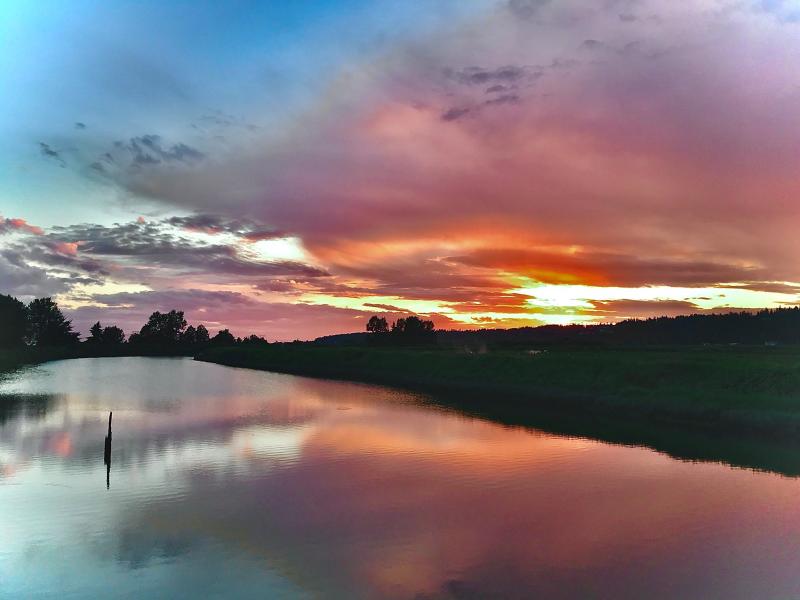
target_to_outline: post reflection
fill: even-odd
[[[106,467],[106,477],[107,489],[110,489],[110,473],[111,463],[112,441],[112,432],[111,428],[113,412],[110,412],[109,415],[107,436],[105,437],[104,446],[104,463]]]

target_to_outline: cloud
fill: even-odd
[[[166,289],[136,293],[97,294],[92,296],[92,304],[67,311],[69,317],[74,319],[77,329],[84,332],[97,320],[119,325],[127,332],[138,331],[153,311],[184,310],[188,322],[194,324],[203,323],[213,332],[223,328],[229,328],[237,335],[242,336],[254,333],[266,336],[269,340],[290,341],[296,339],[311,339],[323,332],[343,332],[362,331],[369,315],[360,311],[329,306],[278,302],[263,302],[241,293],[192,289]]]
[[[329,274],[325,269],[293,260],[263,259],[248,255],[235,239],[227,243],[213,243],[183,236],[172,227],[215,234],[224,232],[236,234],[247,242],[266,238],[266,232],[248,228],[247,224],[220,220],[214,217],[196,215],[192,217],[174,217],[158,221],[139,220],[111,226],[92,224],[54,227],[47,235],[46,246],[61,258],[66,255],[86,257],[99,265],[110,259],[124,264],[150,268],[157,267],[174,270],[174,274],[192,272],[198,275],[209,275],[225,281],[241,281],[240,277],[295,276],[305,278],[324,277]]]
[[[49,275],[45,269],[29,265],[23,262],[18,261],[13,254],[9,255],[0,248],[0,280],[1,284],[0,293],[12,295],[28,301],[34,297],[51,296],[61,293],[69,289],[74,282],[67,278],[56,277]]]
[[[376,308],[382,312],[386,312],[406,314],[413,314],[409,310],[399,307],[387,304],[375,303],[365,303],[364,306],[372,308]]]
[[[24,219],[16,218],[4,218],[0,214],[0,235],[18,232],[26,233],[36,235],[41,235],[45,232],[40,227],[29,224]]]
[[[156,267],[171,275],[188,274],[204,285],[252,285],[253,292],[297,298],[308,292],[401,307],[387,297],[452,303],[465,313],[526,311],[525,303],[512,291],[528,282],[606,286],[736,286],[763,294],[800,280],[800,237],[795,232],[800,215],[797,151],[800,146],[800,75],[792,66],[800,49],[800,26],[779,10],[737,0],[679,3],[655,0],[599,2],[513,0],[457,25],[382,47],[381,53],[331,71],[329,85],[313,104],[303,105],[290,120],[222,144],[171,143],[154,134],[127,138],[102,157],[91,174],[117,186],[125,197],[156,201],[165,209],[193,216],[97,229],[85,226],[52,231],[52,241],[77,244],[76,254],[100,261],[128,277],[157,282]],[[300,240],[308,261],[265,260],[247,246],[282,236]],[[222,113],[207,120],[210,126],[228,127],[229,116]],[[50,249],[56,261],[70,258]]]
[[[512,84],[520,81],[531,74],[525,67],[514,65],[507,65],[491,69],[474,66],[468,67],[454,71],[447,71],[446,74],[451,78],[460,83],[467,85],[478,85],[483,86],[501,84]],[[535,71],[534,76],[538,77],[541,72]]]
[[[443,112],[441,116],[442,120],[447,121],[453,121],[462,117],[470,113],[472,109],[468,107],[452,107]]]
[[[177,280],[189,278],[193,285],[233,285],[266,290],[272,278],[290,288],[327,278],[331,274],[323,268],[296,260],[266,257],[253,249],[254,241],[274,238],[248,221],[233,221],[199,215],[153,220],[139,220],[111,225],[87,224],[54,227],[45,232],[18,219],[0,219],[0,232],[19,231],[27,237],[13,239],[0,248],[0,256],[5,262],[2,292],[29,295],[41,290],[61,294],[68,304],[95,302],[92,295],[82,291],[85,284],[144,285],[162,288]],[[215,242],[224,232],[228,237]]]
[[[119,147],[126,149],[132,156],[132,166],[144,166],[165,163],[177,163],[192,164],[206,157],[202,152],[183,143],[178,143],[168,147],[164,145],[161,136],[154,134],[149,134],[132,138],[126,143],[120,143]]]
[[[66,167],[66,163],[60,153],[54,149],[48,144],[43,142],[39,142],[40,153],[48,159],[52,159],[58,162],[61,167]]]
[[[543,283],[566,283],[579,281],[600,285],[638,286],[653,285],[665,285],[697,287],[736,282],[743,282],[770,275],[764,268],[686,258],[681,260],[610,253],[590,250],[561,252],[512,248],[481,248],[466,255],[449,257],[449,261],[474,266],[525,274]]]
[[[165,221],[173,226],[180,227],[189,231],[200,231],[208,234],[231,233],[252,242],[286,237],[285,232],[263,228],[253,221],[239,220],[230,220],[218,215],[204,214],[194,214],[187,216],[178,216],[169,218]]]

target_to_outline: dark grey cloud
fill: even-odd
[[[59,267],[70,273],[76,272],[86,274],[92,274],[98,276],[106,276],[110,274],[108,266],[103,262],[92,257],[73,254],[70,246],[62,244],[46,235],[35,238],[30,238],[24,243],[12,244],[6,248],[6,257],[14,259],[19,265],[32,263],[44,265],[48,267]]]
[[[188,217],[176,217],[158,221],[136,221],[108,226],[89,224],[54,227],[39,247],[46,248],[48,243],[56,250],[49,261],[58,264],[76,264],[86,271],[95,272],[109,258],[124,264],[135,264],[149,267],[156,266],[172,269],[177,273],[198,273],[222,277],[239,276],[252,277],[293,276],[311,278],[328,276],[328,271],[301,262],[288,260],[260,260],[243,253],[236,244],[211,244],[186,237],[175,231],[175,227],[215,233],[230,232],[247,242],[276,236],[275,232],[255,228],[254,223],[228,221],[208,215],[196,215]],[[77,263],[77,257],[66,256],[56,251],[65,244],[78,244],[75,253],[87,262]]]
[[[260,129],[259,126],[244,119],[224,112],[220,110],[214,110],[200,116],[191,126],[196,129],[226,129],[235,128],[241,130],[243,129],[251,132]]]
[[[171,225],[191,231],[200,231],[211,234],[230,233],[251,241],[256,241],[286,237],[285,233],[277,230],[261,227],[253,221],[241,220],[232,220],[218,215],[206,214],[193,214],[195,215],[171,217],[165,221]]]
[[[491,69],[473,66],[449,72],[449,77],[460,83],[468,85],[478,85],[505,84],[514,83],[520,81],[524,78],[532,75],[526,67],[511,65],[507,65]]]
[[[465,116],[471,112],[473,108],[465,107],[451,107],[442,113],[441,119],[445,121],[453,121],[461,118]]]
[[[205,158],[205,154],[194,148],[184,143],[179,143],[171,145],[165,145],[160,135],[153,134],[146,135],[130,138],[129,142],[117,142],[116,147],[125,149],[132,155],[132,166],[142,166],[155,165],[163,163],[177,163],[191,164]]]
[[[486,106],[498,105],[507,104],[515,104],[520,101],[520,97],[516,94],[504,94],[488,100],[484,101],[483,105]]]
[[[376,303],[364,303],[364,306],[377,309],[383,312],[399,313],[406,314],[413,314],[412,311],[403,308],[388,304]]]
[[[7,294],[26,299],[34,297],[51,296],[66,291],[74,282],[71,278],[53,277],[43,268],[28,264],[13,252],[5,249],[0,251],[0,294]]]
[[[61,167],[65,167],[66,163],[60,153],[48,144],[44,142],[39,142],[39,146],[41,154],[47,158],[57,161]]]
[[[14,293],[23,295],[64,293],[71,290],[78,284],[101,283],[113,276],[116,281],[160,285],[175,278],[188,277],[195,281],[222,283],[249,283],[256,289],[268,290],[272,279],[282,282],[311,281],[327,278],[330,274],[324,269],[295,260],[266,259],[249,250],[250,242],[278,237],[278,233],[251,221],[222,219],[216,216],[199,214],[151,221],[141,220],[107,226],[90,223],[55,227],[45,232],[18,219],[0,219],[0,232],[6,227],[25,234],[23,238],[13,238],[0,248],[0,258],[3,263],[0,273],[0,293]],[[191,235],[187,231],[200,231],[213,234],[228,233],[237,237],[232,243],[225,238],[218,244]]]
[[[534,17],[542,6],[548,4],[550,0],[508,0],[507,7],[510,12],[516,17],[523,19],[530,19]]]
[[[81,122],[75,122],[74,125],[75,128],[79,130],[83,130],[87,127],[85,123]]]
[[[439,117],[444,121],[455,121],[482,110],[482,109],[495,106],[518,104],[522,100],[518,94],[509,93],[490,98],[470,106],[460,106],[452,107],[444,111]]]

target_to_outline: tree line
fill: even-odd
[[[642,319],[627,319],[614,324],[568,325],[550,325],[509,329],[486,329],[471,331],[439,331],[437,340],[440,345],[458,347],[483,345],[496,348],[529,348],[533,345],[576,347],[637,346],[727,344],[763,345],[784,344],[800,344],[800,307],[782,308],[712,314],[694,314],[670,317],[666,316]]]
[[[428,345],[436,343],[436,334],[434,322],[428,320],[424,320],[416,316],[410,316],[403,318],[399,318],[390,325],[385,318],[375,315],[370,318],[366,325],[366,331],[370,334],[368,338],[369,342],[375,345]]]
[[[420,323],[430,323],[424,327],[432,333],[422,335],[426,343],[435,343],[439,346],[451,348],[529,348],[533,346],[558,347],[652,346],[663,345],[743,344],[753,345],[800,344],[800,306],[711,314],[698,314],[640,319],[627,319],[614,324],[563,325],[494,329],[462,330],[434,330],[433,324],[415,317],[401,319],[390,326],[384,317],[372,316],[367,323],[366,333],[344,334],[319,337],[315,343],[323,345],[388,345],[409,343],[403,338],[411,318],[411,332],[420,331]]]
[[[131,334],[126,341],[124,331],[116,325],[103,325],[98,321],[90,328],[89,335],[83,344],[94,349],[108,349],[126,346],[132,349],[160,351],[194,351],[205,347],[241,345],[266,345],[268,340],[254,334],[244,338],[235,337],[228,329],[223,329],[212,337],[203,324],[188,325],[183,311],[172,310],[165,313],[154,311],[139,331]],[[0,295],[0,348],[17,348],[26,346],[47,347],[66,347],[80,344],[80,333],[74,330],[71,321],[65,317],[53,298],[37,298],[26,304],[9,295]]]

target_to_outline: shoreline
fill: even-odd
[[[792,403],[792,387],[773,386],[772,397],[758,384],[771,381],[761,366],[740,376],[751,381],[750,389],[740,390],[732,402],[723,402],[740,380],[731,372],[728,388],[712,377],[710,389],[696,391],[695,398],[703,397],[703,401],[670,402],[670,392],[682,387],[651,385],[651,394],[632,399],[630,388],[620,395],[579,393],[580,383],[557,390],[554,386],[531,388],[529,380],[501,381],[479,357],[458,355],[439,350],[394,350],[273,347],[266,349],[219,348],[202,353],[194,359],[229,366],[305,376],[389,386],[429,394],[433,404],[507,425],[524,427],[630,445],[643,445],[680,459],[717,461],[752,469],[778,472],[791,476],[800,476],[800,392]],[[729,353],[723,350],[720,368],[733,371],[753,355],[773,357],[758,348]],[[793,384],[800,373],[800,348],[783,351],[785,383]],[[577,353],[590,360],[603,352],[610,361],[629,355],[627,350],[553,352],[556,362],[568,359]],[[679,350],[633,351],[658,365],[673,357]],[[461,379],[435,367],[463,362],[472,375]],[[418,354],[417,369],[386,369],[393,361],[402,366],[409,354]],[[616,384],[624,387],[625,368],[615,373],[608,374],[604,391]],[[498,352],[497,359],[539,361],[539,357],[514,357]],[[702,385],[704,368],[700,368],[700,379],[677,382],[689,386]]]
[[[423,393],[427,404],[507,426],[527,428],[625,445],[645,446],[678,459],[720,462],[738,467],[779,473],[793,477],[800,476],[800,394],[794,394],[795,372],[800,376],[800,348],[787,348],[776,354],[752,347],[734,352],[711,350],[712,357],[725,359],[718,364],[729,369],[758,356],[768,360],[742,376],[751,383],[743,392],[751,407],[741,406],[741,400],[726,408],[714,404],[715,395],[726,394],[740,381],[732,376],[725,389],[716,378],[703,390],[704,402],[666,404],[671,387],[656,384],[648,387],[661,392],[638,398],[592,395],[531,386],[530,379],[496,371],[497,364],[537,369],[539,359],[505,351],[486,356],[470,356],[442,350],[418,349],[357,349],[275,344],[261,349],[234,347],[209,349],[193,357],[200,362],[327,379],[367,383]],[[61,359],[130,356],[159,357],[154,353],[109,353],[88,355],[63,349],[14,353],[15,366],[9,368],[9,355],[0,355],[0,379],[18,368]],[[598,350],[553,351],[551,359],[558,363],[578,357],[617,361],[635,354],[658,366],[682,353],[684,349],[628,350]],[[606,376],[606,388],[617,385],[631,393],[623,384],[627,367]],[[766,372],[773,365],[771,393],[765,395],[763,383],[771,381]],[[697,357],[689,356],[687,360],[694,363]],[[455,367],[467,367],[457,374]],[[644,372],[645,380],[654,373]]]

